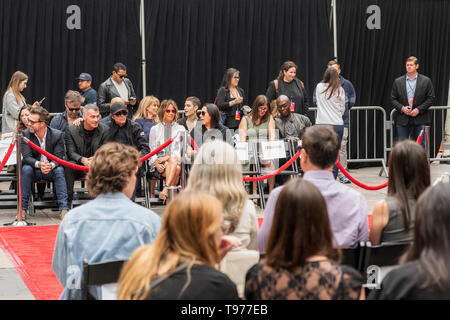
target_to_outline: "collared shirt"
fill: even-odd
[[[408,100],[409,105],[410,103],[412,98],[414,98],[415,90],[416,88],[418,72],[415,76],[413,79],[410,79],[408,75],[406,75],[406,88]]]
[[[300,139],[303,133],[306,128],[312,125],[310,119],[303,115],[295,113],[291,113],[290,119],[285,119],[281,116],[275,118],[276,129],[279,129],[280,138],[285,139],[283,138],[288,138],[295,137]]]
[[[55,273],[64,290],[60,299],[81,299],[81,287],[83,264],[83,259],[87,259],[89,264],[118,260],[128,260],[137,247],[150,243],[154,240],[161,226],[160,218],[156,213],[133,202],[121,192],[104,193],[87,203],[69,211],[61,223],[56,240],[52,266]],[[93,287],[88,290],[96,299],[101,299],[101,291],[99,287]]]
[[[34,132],[34,134],[38,140],[41,148],[45,150],[46,150],[46,138],[48,130],[47,131],[47,127],[42,141],[41,140]],[[39,168],[39,162],[43,162],[48,161],[48,158],[42,154],[41,153],[40,161],[36,161],[35,164],[35,168]],[[56,162],[55,164],[52,160],[51,164],[53,170],[56,166]]]
[[[368,218],[367,205],[366,200],[362,194],[346,186],[335,180],[331,171],[321,170],[310,170],[305,173],[303,178],[313,183],[320,191],[326,201],[331,228],[335,238],[335,246],[342,248],[348,248],[355,247],[359,242],[368,240]],[[258,247],[260,252],[265,252],[266,244],[272,224],[275,211],[275,205],[283,186],[273,190],[269,197],[265,210],[264,219],[261,229],[258,235]]]

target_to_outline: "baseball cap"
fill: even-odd
[[[110,110],[111,115],[112,115],[122,110],[124,110],[128,111],[126,105],[120,102],[116,102],[112,104],[111,103]]]
[[[78,80],[82,80],[91,81],[92,83],[92,78],[90,74],[86,73],[81,73],[78,78],[75,79]]]

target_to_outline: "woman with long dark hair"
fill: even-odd
[[[412,231],[415,219],[415,207],[417,199],[430,184],[430,166],[424,148],[420,145],[410,140],[405,140],[396,144],[392,150],[389,159],[389,177],[387,198],[378,202],[374,207],[372,215],[372,223],[369,238],[373,245],[377,245],[384,242],[396,242],[411,241],[413,237]]]
[[[239,87],[240,71],[234,68],[230,68],[225,71],[221,85],[217,92],[216,102],[215,103],[218,107],[220,111],[225,115],[225,120],[222,124],[231,129],[237,129],[239,125],[243,112],[244,100],[245,98],[243,89]]]
[[[209,140],[213,140],[218,139],[230,143],[231,141],[231,132],[228,131],[228,128],[220,123],[220,112],[217,106],[211,103],[206,103],[202,108],[200,112],[200,121],[197,122],[191,134],[193,134],[193,138],[198,147],[199,147],[204,143]]]
[[[307,115],[309,108],[308,94],[304,86],[303,82],[296,77],[298,66],[292,61],[285,61],[281,66],[279,74],[275,80],[271,81],[267,90],[266,95],[271,102],[281,95],[287,95],[291,100],[291,112]]]
[[[334,253],[333,243],[334,239],[330,224],[326,203],[322,195],[315,185],[305,179],[295,179],[286,184],[280,194],[276,204],[274,217],[267,244],[265,259],[250,269],[247,274],[246,279],[245,296],[248,300],[303,299],[325,299],[323,300],[358,299],[363,298],[362,277],[357,271],[348,266],[340,265],[333,261]]]
[[[388,273],[382,281],[380,290],[372,290],[369,299],[388,300],[421,300],[450,299],[450,266],[449,262],[450,252],[450,183],[440,183],[434,186],[427,188],[419,198],[415,209],[416,217],[414,228],[414,239],[412,245],[400,260],[400,267],[394,269]]]

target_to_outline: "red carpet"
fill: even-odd
[[[63,289],[56,277],[51,267],[54,247],[55,242],[58,229],[58,226],[30,226],[26,227],[4,227],[0,228],[0,246],[12,263],[35,299],[40,300],[52,300],[59,299]]]

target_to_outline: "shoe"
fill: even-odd
[[[22,221],[26,220],[28,217],[28,211],[24,209],[22,209],[22,215],[21,213],[22,219]],[[16,215],[15,220],[18,221],[19,221],[19,215]]]
[[[168,189],[164,188],[163,191],[160,192],[158,196],[163,202],[163,204],[165,204],[168,198]]]
[[[60,219],[63,220],[64,216],[68,213],[68,209],[62,209],[60,213]]]
[[[339,179],[340,183],[345,184],[350,184],[351,182],[347,177],[343,176]]]

